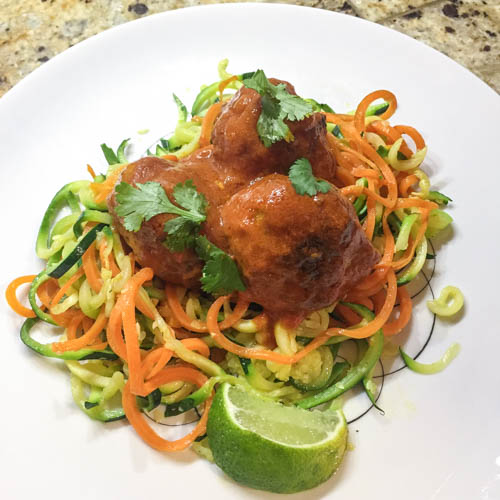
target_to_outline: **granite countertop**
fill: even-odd
[[[0,7],[0,96],[37,67],[67,48],[105,29],[144,16],[176,8],[211,3],[225,3],[211,0],[25,0],[2,0]],[[472,71],[498,92],[500,91],[500,0],[286,0],[280,3],[288,3],[326,9],[360,17],[400,31],[437,49]]]

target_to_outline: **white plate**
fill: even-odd
[[[465,313],[458,323],[437,321],[433,338],[421,360],[436,360],[453,340],[462,343],[462,352],[446,371],[430,378],[405,371],[388,378],[380,403],[388,413],[384,417],[373,411],[350,427],[350,439],[354,446],[336,477],[318,488],[303,494],[302,498],[375,499],[500,499],[500,433],[498,292],[499,266],[498,124],[500,98],[481,81],[445,56],[397,32],[351,17],[320,10],[278,5],[246,4],[203,7],[168,12],[123,25],[92,38],[64,52],[23,80],[0,101],[0,171],[2,232],[0,289],[16,276],[37,271],[41,265],[34,256],[34,240],[41,216],[56,188],[73,179],[86,177],[86,162],[99,171],[105,168],[99,145],[102,141],[115,146],[123,137],[132,137],[138,151],[173,128],[176,112],[170,96],[174,90],[185,102],[191,102],[200,85],[216,79],[216,62],[228,56],[232,73],[264,68],[268,74],[292,81],[301,95],[312,96],[340,110],[351,109],[367,92],[384,87],[395,92],[401,105],[393,122],[415,125],[426,138],[430,150],[426,164],[435,186],[455,199],[450,211],[455,219],[453,239],[440,248],[433,288],[437,291],[447,284],[459,285],[467,297]],[[67,376],[59,366],[31,353],[17,338],[21,321],[2,303],[0,320],[2,336],[0,355],[1,407],[1,498],[103,499],[172,498],[251,498],[267,496],[233,484],[216,469],[190,452],[165,455],[148,448],[126,424],[118,423],[104,425],[87,419],[72,403]],[[430,319],[423,300],[412,323],[412,337],[418,342],[426,334]],[[150,128],[148,136],[138,136],[137,130]]]

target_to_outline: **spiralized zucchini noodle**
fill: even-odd
[[[412,301],[406,285],[418,275],[428,258],[428,240],[452,221],[442,208],[450,199],[430,188],[430,181],[422,166],[428,148],[422,136],[414,127],[389,124],[397,107],[396,96],[387,90],[377,90],[363,98],[353,113],[336,114],[310,99],[316,109],[326,117],[328,144],[338,163],[335,184],[353,204],[365,234],[382,255],[369,276],[355,286],[342,301],[310,314],[295,329],[280,321],[273,324],[257,305],[249,303],[236,293],[217,297],[165,283],[150,268],[140,268],[133,254],[124,247],[108,212],[106,200],[127,164],[126,151],[127,141],[123,141],[116,152],[104,145],[102,149],[109,164],[106,175],[98,175],[89,167],[92,180],[75,181],[63,187],[54,197],[43,219],[37,239],[37,254],[47,265],[39,274],[17,278],[9,286],[6,297],[14,310],[26,319],[20,332],[24,344],[42,355],[64,360],[71,374],[71,390],[78,406],[91,418],[107,422],[126,417],[144,441],[157,450],[172,451],[184,449],[204,436],[214,388],[223,381],[241,385],[282,403],[311,408],[332,400],[361,382],[373,403],[376,389],[370,377],[383,349],[384,339],[401,333],[412,317]],[[189,114],[183,103],[175,96],[180,117],[172,137],[160,140],[152,155],[177,160],[210,143],[213,124],[222,107],[242,85],[242,77],[226,73],[227,60],[219,65],[220,80],[202,88]],[[199,407],[203,412],[193,431],[173,442],[160,437],[141,414],[160,408],[167,417]],[[33,339],[32,330],[40,320],[64,328],[64,334],[47,345]],[[359,347],[359,356],[353,363],[337,355],[342,342],[353,339]],[[31,309],[19,303],[15,290],[28,283]],[[440,298],[432,307],[452,310]]]

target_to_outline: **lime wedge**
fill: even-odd
[[[339,466],[346,448],[347,434],[347,425],[342,411],[310,411],[295,407],[288,407],[249,392],[238,386],[232,386],[226,382],[218,389],[209,414],[207,429],[209,442],[216,464],[229,476],[236,481],[253,488],[280,493],[293,493],[312,488],[327,480]]]

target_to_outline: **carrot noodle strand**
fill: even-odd
[[[90,345],[96,340],[107,324],[107,320],[104,309],[102,310],[94,323],[81,337],[71,339],[65,342],[52,343],[52,349],[56,352],[60,352],[73,351],[85,348]]]
[[[159,436],[150,426],[143,416],[137,405],[136,398],[131,389],[131,381],[129,380],[125,386],[122,393],[122,402],[126,417],[139,435],[148,445],[160,451],[180,451],[187,448],[197,437],[205,433],[208,416],[208,412],[211,406],[212,398],[210,398],[205,402],[203,415],[193,430],[182,438],[174,441],[167,440]],[[146,390],[150,392],[164,384],[176,381],[185,381],[193,383],[200,388],[207,379],[201,372],[187,367],[171,367],[162,370],[145,384]]]
[[[383,327],[383,332],[385,336],[392,336],[398,333],[407,325],[411,318],[412,308],[412,303],[411,298],[405,286],[403,286],[398,288],[397,294],[397,298],[400,304],[399,309],[399,314],[398,318],[390,322],[387,322]]]
[[[80,277],[84,275],[84,268],[80,267],[76,273],[64,284],[52,299],[50,304],[50,308],[51,308],[58,304],[68,290]]]
[[[92,165],[87,164],[87,170],[90,175],[93,178],[91,179],[95,179],[96,175],[96,174],[92,167],[90,166]]]
[[[211,136],[212,129],[216,118],[219,114],[222,108],[222,102],[216,102],[210,106],[204,118],[202,123],[200,136],[199,141],[199,148],[204,147],[209,145]]]
[[[99,293],[102,287],[102,280],[99,269],[97,265],[96,256],[96,246],[94,241],[85,252],[82,257],[82,266],[85,272],[88,281],[92,289],[95,293]]]
[[[394,94],[386,90],[378,90],[369,94],[359,103],[354,116],[354,125],[358,133],[361,134],[365,131],[365,122],[366,112],[369,106],[377,99],[383,99],[389,102],[389,106],[387,110],[378,117],[382,120],[385,120],[391,117],[394,113],[397,106],[397,101]]]
[[[175,286],[167,285],[166,288],[167,301],[172,312],[183,327],[194,332],[203,333],[208,332],[208,328],[206,323],[191,318],[187,315],[179,301]],[[232,313],[221,322],[220,327],[222,329],[228,328],[241,319],[247,310],[249,302],[243,299],[239,296],[236,306]]]
[[[36,275],[28,275],[19,277],[13,280],[8,286],[5,293],[6,299],[9,305],[15,312],[24,317],[29,318],[33,318],[37,316],[31,309],[24,306],[20,303],[17,297],[16,293],[18,288],[22,285],[31,283],[36,277]]]
[[[145,390],[141,367],[141,356],[139,348],[138,333],[136,326],[136,318],[135,314],[136,296],[139,289],[145,281],[152,279],[154,274],[152,268],[143,268],[134,275],[127,283],[120,297],[123,301],[122,320],[125,337],[126,351],[126,359],[129,369],[129,375],[130,389],[132,393],[141,396],[145,396],[148,394]]]

